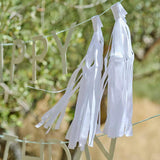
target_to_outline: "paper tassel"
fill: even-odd
[[[83,77],[81,78],[80,85],[79,93],[77,101],[75,115],[66,137],[69,141],[69,147],[73,149],[76,147],[76,143],[79,142],[79,147],[83,150],[85,146],[88,136],[89,138],[88,146],[93,146],[93,143],[96,132],[99,127],[99,114],[100,110],[101,94],[101,74],[103,66],[103,48],[104,42],[102,32],[101,30],[102,24],[100,19],[99,16],[94,16],[96,17],[92,17],[92,21],[94,30],[94,33],[89,47],[87,53],[86,57],[85,64],[82,69],[83,69],[82,73]]]
[[[108,68],[106,69],[108,73],[108,93],[107,118],[104,129],[104,133],[108,135],[108,136],[112,138],[119,137],[124,136],[122,135],[131,136],[132,134],[132,110],[133,106],[132,101],[132,87],[133,71],[133,67],[134,55],[132,49],[130,32],[127,24],[126,23],[125,17],[127,13],[120,3],[118,2],[111,7],[115,20],[115,24],[112,33],[112,43]]]
[[[50,129],[57,118],[55,129],[58,129],[62,120],[64,116],[66,107],[70,98],[78,88],[79,92],[76,107],[75,115],[68,132],[66,137],[69,141],[69,148],[74,149],[76,146],[77,142],[79,142],[79,147],[83,150],[89,136],[89,146],[92,146],[95,135],[100,125],[100,105],[102,93],[101,92],[101,74],[103,66],[103,48],[104,42],[102,32],[101,30],[102,24],[99,16],[93,16],[92,20],[94,32],[91,42],[86,55],[81,62],[79,66],[73,73],[68,84],[65,94],[62,97],[59,102],[42,117],[42,121],[35,127],[39,127],[45,124],[44,127]],[[81,69],[82,73],[80,74]]]

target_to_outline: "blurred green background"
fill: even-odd
[[[32,66],[31,62],[32,52],[32,43],[26,43],[26,52],[25,57],[22,63],[16,65],[14,82],[11,86],[10,82],[10,70],[12,50],[12,46],[4,46],[4,61],[3,80],[13,92],[14,96],[10,95],[7,103],[3,102],[4,92],[2,88],[0,90],[0,133],[7,132],[12,132],[23,138],[23,136],[20,131],[28,116],[34,117],[33,123],[36,124],[41,116],[38,116],[37,111],[41,115],[55,104],[62,94],[50,94],[40,91],[38,91],[27,88],[27,85],[48,90],[59,90],[65,88],[71,74],[78,65],[86,53],[88,47],[93,33],[92,25],[90,21],[75,28],[67,52],[67,58],[68,74],[63,76],[62,72],[61,57],[55,41],[51,35],[48,39],[48,52],[42,63],[38,63],[37,76],[38,81],[36,85],[31,84],[32,74]],[[72,23],[75,22],[79,23],[97,14],[101,13],[117,1],[113,0],[104,1],[100,3],[102,1],[88,0],[53,0],[22,0],[0,0],[0,43],[11,43],[16,39],[21,39],[25,41],[31,40],[33,36],[40,35],[50,35],[53,30],[57,32],[69,28]],[[158,0],[147,0],[143,1],[137,0],[124,0],[122,4],[128,13],[126,18],[131,32],[133,48],[135,54],[134,71],[134,97],[138,97],[140,99],[148,99],[148,103],[153,103],[159,106],[160,102],[160,6]],[[105,52],[106,52],[114,22],[114,18],[110,9],[108,12],[101,16],[103,27],[102,29],[105,42]],[[76,95],[71,99],[70,106],[67,110],[67,116],[65,119],[68,125],[72,119],[74,114],[74,106],[76,99]],[[64,44],[67,32],[57,34]],[[37,106],[44,100],[47,100],[47,105],[43,105],[40,110]],[[40,54],[41,48],[42,50],[41,43],[37,43],[37,49]],[[21,102],[22,106],[17,102],[17,98]],[[30,133],[29,135],[35,140],[35,137]]]

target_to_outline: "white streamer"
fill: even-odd
[[[89,139],[88,146],[93,146],[93,142],[97,129],[99,125],[98,120],[98,116],[100,111],[101,93],[101,74],[103,66],[103,48],[104,42],[102,32],[101,30],[102,24],[100,20],[99,16],[93,16],[92,20],[94,31],[93,37],[87,52],[85,65],[83,68],[83,76],[80,82],[80,86],[79,93],[77,101],[75,115],[72,123],[67,134],[66,138],[69,139],[69,147],[73,149],[75,148],[77,142],[79,142],[79,145],[82,151],[84,148],[88,137]]]
[[[58,103],[43,116],[41,122],[35,127],[39,127],[45,124],[44,127],[48,129],[47,134],[58,116],[58,119],[54,129],[58,129],[63,118],[65,113],[65,109],[71,96],[72,96],[77,89],[79,89],[79,93],[77,102],[76,107],[75,116],[73,121],[70,127],[66,137],[69,141],[69,148],[75,148],[78,141],[82,151],[84,148],[89,135],[89,146],[93,146],[93,142],[96,132],[99,127],[100,123],[100,118],[99,114],[100,110],[100,105],[102,93],[101,94],[102,89],[101,84],[101,74],[103,66],[103,48],[104,42],[102,33],[101,29],[102,25],[99,16],[92,17],[92,21],[94,29],[94,33],[89,47],[86,55],[82,61],[79,66],[72,75],[68,85],[65,93]],[[82,70],[82,76],[78,83],[76,84],[77,79],[79,79],[78,73]]]
[[[132,101],[132,87],[133,71],[133,67],[134,55],[132,50],[130,32],[127,24],[126,23],[125,17],[127,13],[120,3],[118,2],[111,7],[115,20],[115,24],[112,33],[112,47],[111,47],[109,63],[107,70],[108,70],[108,97],[107,104],[108,102],[107,114],[107,118],[104,129],[104,133],[108,135],[108,136],[112,138],[119,137],[124,136],[122,135],[131,136],[132,134],[132,110],[133,106]]]

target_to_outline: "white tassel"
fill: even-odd
[[[79,93],[77,101],[75,115],[72,123],[66,136],[66,139],[70,140],[69,141],[69,148],[74,149],[76,146],[77,142],[79,142],[79,147],[83,150],[87,141],[88,136],[89,138],[88,146],[93,146],[93,143],[94,139],[97,129],[99,129],[99,119],[101,96],[101,77],[103,65],[103,48],[104,42],[102,33],[101,29],[102,25],[99,16],[92,17],[92,21],[94,29],[94,33],[89,47],[87,52],[85,64],[83,68],[83,76],[80,82],[80,86]]]
[[[45,123],[44,127],[50,129],[57,118],[58,117],[55,128],[58,129],[63,117],[64,117],[65,109],[67,105],[70,98],[79,87],[79,92],[77,100],[75,115],[68,132],[65,138],[69,140],[69,148],[74,149],[76,146],[77,142],[79,142],[79,147],[83,150],[89,136],[89,146],[93,146],[93,143],[96,132],[99,131],[100,125],[100,106],[103,88],[101,82],[101,77],[103,65],[103,48],[104,42],[102,32],[101,30],[102,24],[99,16],[93,16],[92,20],[94,32],[91,42],[86,55],[79,66],[72,75],[65,93],[58,103],[54,107],[44,114],[40,123],[35,126],[40,127]],[[79,78],[78,73],[82,70],[81,78],[77,84],[76,83]]]
[[[111,7],[115,20],[115,24],[112,33],[112,43],[108,68],[107,67],[107,65],[105,65],[107,69],[108,75],[108,93],[107,118],[103,132],[112,138],[124,136],[122,135],[131,136],[132,136],[132,110],[133,106],[132,101],[132,87],[133,71],[133,67],[134,55],[132,50],[130,32],[127,24],[126,23],[125,17],[127,13],[120,3],[118,2]],[[108,57],[104,58],[107,59]]]

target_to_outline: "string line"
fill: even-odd
[[[75,25],[73,28],[75,28],[90,21],[92,19],[90,18],[87,19]],[[68,31],[70,28],[66,28],[66,29],[56,32],[57,35],[64,32]],[[110,7],[108,8],[98,15],[101,16],[107,12],[112,8]],[[12,43],[3,43],[0,45],[7,46],[11,46],[14,44]],[[46,38],[54,36],[51,34],[49,35],[43,36]],[[25,44],[28,43],[32,42],[32,40],[27,40],[29,41],[24,41]],[[121,3],[122,3],[123,0],[118,1]]]
[[[32,141],[26,140],[16,139],[15,141],[22,143],[25,142],[25,143],[40,144],[57,144],[57,142],[42,142]],[[135,126],[136,125],[144,122],[150,120],[154,118],[160,117],[160,114],[159,114],[152,116],[143,120],[136,122],[131,125]],[[66,144],[69,142],[67,141],[61,141],[58,143],[62,144]],[[101,137],[106,135],[104,134],[100,135],[96,136],[98,137]],[[0,138],[4,138],[4,135],[0,135]]]
[[[157,114],[157,115],[150,117],[140,121],[133,123],[133,126],[138,125],[136,124],[143,123],[144,122],[152,119],[160,116],[160,114]]]

